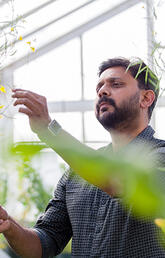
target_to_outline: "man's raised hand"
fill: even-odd
[[[6,211],[6,210],[3,209],[1,205],[0,208],[0,233],[4,233],[8,230],[9,230],[11,224],[11,220],[10,222],[8,214]]]
[[[20,107],[19,110],[20,113],[22,113],[26,114],[29,118],[30,125],[32,130],[36,133],[39,134],[46,129],[47,129],[48,125],[51,121],[48,111],[47,101],[45,97],[37,94],[33,92],[21,89],[13,89],[13,93],[12,97],[17,99],[16,100],[14,103],[14,106],[22,104],[25,107]]]

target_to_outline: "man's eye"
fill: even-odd
[[[115,82],[111,85],[114,87],[121,87],[123,84],[120,82]]]
[[[101,87],[102,86],[100,86],[96,88],[96,93],[98,93]]]

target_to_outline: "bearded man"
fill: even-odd
[[[79,176],[70,176],[72,172],[66,172],[61,179],[58,184],[54,194],[54,198],[50,201],[44,213],[38,220],[34,228],[28,229],[21,226],[12,219],[2,207],[0,210],[0,232],[3,233],[11,246],[21,257],[32,258],[45,258],[52,257],[60,253],[72,237],[72,257],[78,258],[86,257],[129,258],[165,258],[165,250],[157,240],[158,229],[152,222],[145,219],[139,219],[133,216],[130,209],[126,210],[122,207],[115,192],[109,187],[101,189],[87,183],[84,179],[76,180]],[[103,62],[99,68],[99,80],[96,89],[97,94],[95,114],[98,120],[111,135],[112,143],[102,149],[102,152],[108,153],[117,152],[121,149],[136,142],[140,141],[145,143],[148,142],[152,145],[152,150],[162,151],[161,159],[164,159],[164,151],[165,142],[161,140],[154,138],[154,130],[148,125],[158,97],[158,80],[152,71],[148,69],[144,62],[131,63],[131,61],[124,58],[114,58]],[[48,111],[45,97],[32,92],[19,89],[13,91],[13,97],[16,98],[14,105],[24,104],[25,107],[20,107],[19,112],[24,113],[29,116],[30,123],[32,130],[38,134],[39,138],[43,140],[55,149],[56,142],[65,142],[65,144],[79,144],[73,137],[63,130],[56,120],[51,121]],[[59,154],[63,155],[59,150]]]

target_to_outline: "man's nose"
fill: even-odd
[[[98,95],[100,97],[102,97],[104,95],[108,96],[112,94],[111,93],[109,87],[105,84],[103,85],[102,86],[99,90]]]

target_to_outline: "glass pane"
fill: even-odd
[[[115,5],[113,1],[101,0],[97,0],[86,6],[67,16],[62,18],[57,21],[56,19],[74,9],[90,1],[80,0],[62,0],[58,1],[53,1],[45,7],[23,19],[16,26],[18,34],[16,47],[17,51],[11,60],[7,62],[12,62],[15,60],[28,54],[28,49],[27,42],[31,42],[33,47],[37,49],[51,41],[56,39],[63,35],[87,22],[93,18],[99,15],[118,4],[124,1],[121,0],[115,1]],[[32,9],[32,0],[24,5],[24,1],[19,0],[15,0],[14,7],[14,15],[22,15],[28,11]],[[33,8],[39,7],[39,2],[37,1]],[[22,36],[22,40],[18,40],[20,35]],[[47,3],[42,1],[40,5]],[[6,31],[10,32],[10,27]],[[29,35],[28,38],[24,36]],[[50,15],[44,15],[48,13]],[[48,26],[44,25],[48,24]]]
[[[49,149],[48,151],[43,151],[40,156],[33,160],[33,166],[40,174],[43,180],[44,184],[44,185],[51,186],[52,186],[53,190],[55,188],[64,171],[61,169],[60,168],[65,162],[53,151]]]
[[[81,98],[81,85],[80,66],[79,39],[75,39],[43,56],[42,56],[31,62],[21,67],[14,72],[14,84],[17,88],[19,87],[36,92],[41,95],[43,95],[50,101],[77,100]]]
[[[36,8],[48,2],[48,0],[34,0],[36,1],[30,0],[26,1],[18,0],[14,0],[14,7],[15,13],[19,13],[20,15],[24,15],[23,14],[32,10],[35,8]]]
[[[160,72],[160,75],[162,75],[161,84],[160,82],[161,92],[165,89],[165,51],[164,47],[165,45],[165,40],[164,25],[164,21],[165,5],[165,1],[155,0],[155,17],[154,15],[155,21],[155,29],[154,34],[156,42],[161,46],[163,46],[156,50],[159,50],[157,51],[155,51],[155,58],[156,58],[159,65],[164,71],[162,73],[160,70],[158,66],[158,65],[155,64],[158,72]],[[165,92],[163,92],[164,97],[165,96]],[[159,55],[158,53],[159,52]]]
[[[34,0],[36,1],[30,0],[26,1],[18,0],[11,1],[7,0],[9,1],[1,1],[0,4],[1,9],[2,13],[1,17],[4,16],[5,18],[11,8],[9,7],[13,6],[13,18],[18,18],[18,15],[22,16],[28,12],[33,12],[33,10],[37,8],[37,11],[33,14],[26,18],[26,22],[28,23],[29,31],[43,25],[49,21],[56,19],[65,14],[89,2],[90,4],[78,10],[76,15],[80,15],[85,13],[86,14],[81,16],[82,19],[88,19],[97,14],[104,11],[109,8],[111,8],[118,4],[119,4],[125,0],[116,0],[115,3],[111,1],[112,2],[110,2],[106,0],[97,0],[93,1],[87,0],[51,0]],[[48,13],[50,15],[44,15]],[[79,21],[77,20],[73,20],[77,22]],[[37,22],[40,21],[40,23]]]
[[[65,0],[51,1],[51,4],[48,0],[44,2],[49,2],[49,4],[43,8],[31,15],[26,18],[26,22],[27,24],[26,29],[24,33],[26,34],[38,28],[43,26],[48,23],[55,20],[80,6],[88,2],[87,0],[71,0],[67,1]],[[30,5],[23,7],[23,3],[22,4],[22,5],[18,2],[22,2],[24,2],[20,0],[16,0],[16,9],[17,11],[18,9],[19,13],[26,13]],[[27,1],[33,3],[35,2],[32,0],[31,1]],[[56,37],[54,36],[56,35],[54,32],[52,36]],[[57,30],[59,24],[57,22]],[[62,29],[61,33],[65,28],[61,28]],[[50,15],[45,15],[46,13]],[[33,9],[35,8],[31,8],[31,10]],[[40,21],[39,23],[37,22]]]
[[[61,125],[64,129],[70,133],[75,137],[81,141],[82,141],[82,116],[80,112],[68,112],[64,113],[54,113],[50,114],[50,115],[52,119],[56,119]],[[31,128],[30,130],[29,120],[27,116],[23,114],[19,113],[15,115],[14,122],[14,141],[35,141],[39,140],[36,134],[32,132]]]
[[[108,143],[111,142],[111,138],[110,135],[102,126],[97,120],[93,111],[91,112],[85,112],[84,116],[85,124],[85,139],[87,142],[94,141],[102,142],[104,141]]]
[[[32,132],[32,131],[29,124],[29,120],[27,116],[23,114],[19,113],[20,114],[16,114],[13,121],[14,123],[14,142],[21,141],[37,141],[39,140],[36,134]]]
[[[109,58],[117,56],[131,57],[132,56],[138,56],[146,60],[147,58],[147,46],[146,13],[146,8],[144,8],[144,4],[141,3],[116,16],[104,23],[89,31],[85,33],[83,37],[84,47],[84,68],[85,90],[85,99],[91,99],[95,98],[95,88],[97,77],[98,65],[103,61]]]
[[[106,0],[98,0],[93,2],[93,4],[91,4],[73,13],[67,17],[51,25],[45,29],[44,28],[43,33],[36,33],[37,42],[40,42],[41,45],[48,40],[52,40],[57,38],[65,34],[75,28],[87,22],[93,18],[101,14],[109,9],[113,6],[112,2],[111,0],[111,4]],[[45,11],[42,16],[42,14],[37,17],[36,13],[34,19],[36,21],[42,17],[45,17]],[[50,13],[54,14],[54,10],[57,10],[53,7]],[[68,0],[68,5],[70,5],[70,3]],[[65,4],[67,3],[65,0]],[[31,17],[29,17],[30,21]]]
[[[163,107],[159,108],[156,108],[155,113],[156,114],[155,117],[156,133],[156,137],[160,138],[161,139],[165,140],[165,108]]]
[[[79,140],[82,141],[82,114],[79,112],[67,112],[63,113],[56,113],[51,114],[51,118],[54,119],[56,119],[61,125],[64,129]]]
[[[41,28],[46,24],[52,22],[46,29],[43,29],[42,33],[36,33],[36,37],[39,44],[39,41],[41,46],[48,40],[57,38],[62,35],[65,34],[72,29],[81,25],[102,13],[113,7],[123,1],[119,0],[114,2],[110,2],[106,0],[97,0],[92,2],[92,3],[81,8],[69,15],[53,23],[53,21],[65,14],[90,1],[70,0],[69,1],[63,0],[55,1],[50,4],[42,9],[26,18],[27,25],[25,34],[31,32],[40,27]],[[46,12],[50,15],[45,15]],[[78,18],[81,17],[81,19]],[[40,21],[40,23],[37,22]]]

